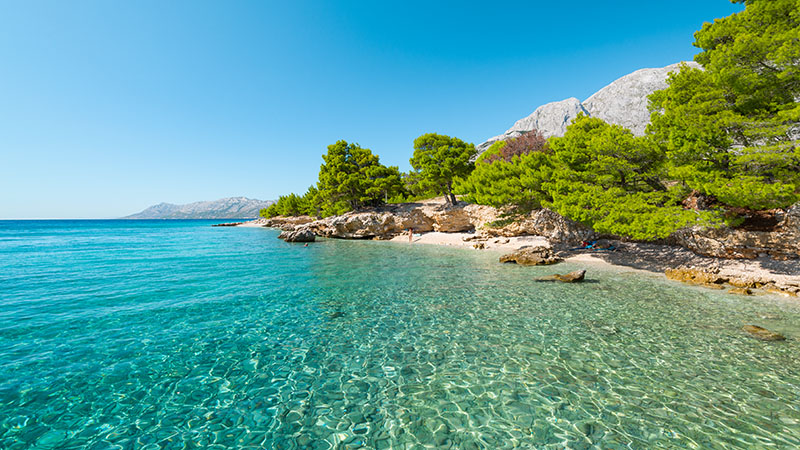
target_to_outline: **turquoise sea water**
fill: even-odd
[[[209,227],[210,221],[0,221],[0,449],[376,448],[727,448],[800,448],[800,302],[769,296],[747,298],[675,284],[661,277],[588,266],[588,283],[573,285],[534,282],[532,278],[579,267],[567,265],[533,268],[497,264],[494,253],[395,243],[323,240],[307,247],[278,241],[276,230]],[[789,341],[768,344],[742,334],[740,327],[751,322],[787,334]]]

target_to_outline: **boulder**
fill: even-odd
[[[780,334],[755,325],[746,325],[741,329],[754,338],[766,341],[781,341],[787,339],[782,335]]]
[[[542,246],[530,247],[532,246],[524,246],[508,254],[502,256],[498,259],[502,263],[514,263],[522,265],[548,265],[557,263],[561,261],[561,258],[556,257],[551,248]]]
[[[316,237],[314,233],[310,230],[306,229],[302,229],[298,230],[290,231],[284,231],[277,237],[284,240],[287,242],[314,242]]]
[[[586,270],[580,270],[562,274],[556,274],[549,276],[540,278],[535,281],[558,281],[568,283],[574,283],[583,281],[585,277]]]

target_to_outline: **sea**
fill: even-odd
[[[771,295],[741,296],[671,282],[660,275],[588,263],[533,267],[498,264],[497,253],[418,244],[321,239],[309,245],[284,243],[272,229],[212,227],[216,220],[63,220],[55,221],[0,221],[0,449],[511,449],[800,449],[800,300]],[[578,284],[544,283],[538,277],[586,268],[588,280]],[[783,342],[760,342],[740,330],[750,323],[787,335]]]

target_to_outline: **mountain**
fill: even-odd
[[[243,197],[231,197],[213,201],[203,201],[180,205],[161,203],[147,208],[139,213],[123,217],[123,219],[247,219],[259,217],[260,209],[268,207],[274,201],[265,201]]]
[[[679,63],[660,68],[651,68],[641,69],[617,79],[582,102],[575,97],[543,105],[539,107],[530,115],[518,121],[503,134],[491,138],[477,147],[481,153],[495,141],[513,138],[537,128],[547,138],[554,136],[563,136],[570,121],[580,113],[599,118],[609,123],[621,125],[629,129],[636,135],[643,135],[650,118],[650,113],[647,108],[648,102],[647,98],[651,93],[667,87],[666,79],[668,74],[678,69]],[[699,68],[702,66],[694,62],[686,62],[687,66]]]

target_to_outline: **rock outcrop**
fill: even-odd
[[[460,203],[456,205],[449,205],[441,201],[435,200],[426,202],[391,205],[346,213],[342,215],[316,220],[305,218],[293,222],[284,218],[277,218],[266,221],[262,225],[285,230],[308,230],[321,237],[352,239],[388,239],[407,232],[410,227],[415,233],[435,231],[442,232],[470,232],[483,227],[488,223],[496,220],[498,213],[496,209],[488,206]]]
[[[575,245],[585,241],[590,241],[596,239],[597,235],[594,231],[587,227],[564,217],[557,213],[548,209],[540,209],[507,225],[500,227],[483,229],[483,233],[492,237],[499,236],[510,237],[522,235],[533,235],[546,236],[553,244],[562,244]]]
[[[753,231],[729,228],[730,227],[710,228],[695,227],[679,230],[670,236],[669,241],[701,255],[720,258],[751,259],[768,256],[778,260],[784,260],[800,258],[800,205],[795,205],[780,215],[782,219],[774,231]]]
[[[718,269],[687,267],[665,269],[665,276],[670,279],[704,287],[723,290],[726,285],[733,287],[729,292],[733,294],[752,295],[752,289],[759,289],[765,292],[789,296],[798,296],[800,292],[800,286],[795,277],[779,277],[754,274],[748,275],[727,273]]]
[[[289,231],[293,230],[298,226],[312,222],[317,219],[310,216],[290,216],[286,217],[282,216],[278,216],[270,218],[261,218],[251,222],[252,224],[267,227],[280,229],[283,231]]]
[[[391,205],[359,211],[349,212],[342,215],[316,220],[309,217],[262,219],[255,222],[261,225],[280,229],[284,231],[306,229],[322,237],[353,239],[388,239],[407,232],[410,227],[416,233],[435,232],[476,232],[475,238],[484,239],[531,235],[545,236],[553,243],[570,245],[593,239],[597,236],[591,229],[547,209],[537,210],[506,225],[497,227],[491,226],[501,215],[500,211],[489,206],[461,203],[454,205],[449,205],[441,201],[434,200],[426,202]]]
[[[283,231],[278,237],[288,242],[315,242],[316,235],[312,231],[304,229],[299,230],[291,231]]]
[[[477,147],[480,153],[496,141],[514,138],[534,129],[538,130],[547,138],[553,136],[563,136],[570,121],[581,112],[591,117],[596,117],[612,124],[617,124],[629,129],[636,135],[643,135],[650,118],[647,97],[654,92],[667,87],[667,75],[679,68],[679,63],[660,68],[641,69],[617,79],[582,102],[575,98],[549,103],[541,106],[528,116],[519,120],[503,134],[491,138]],[[701,67],[695,62],[685,62],[691,67]]]
[[[522,265],[548,265],[557,263],[561,261],[561,259],[555,256],[551,248],[540,246],[532,247],[528,246],[524,246],[508,254],[502,256],[498,259],[502,263],[514,263]]]
[[[541,106],[528,116],[519,120],[503,134],[491,138],[477,147],[480,152],[483,151],[496,141],[509,139],[518,137],[523,134],[535,129],[541,131],[544,137],[559,136],[563,136],[569,123],[573,119],[580,113],[588,114],[588,112],[577,98],[572,97],[561,101],[553,102]]]
[[[720,284],[728,281],[727,278],[722,277],[715,273],[701,269],[691,268],[677,268],[675,269],[667,269],[665,272],[666,278],[674,280],[694,284],[703,285],[716,284]]]

